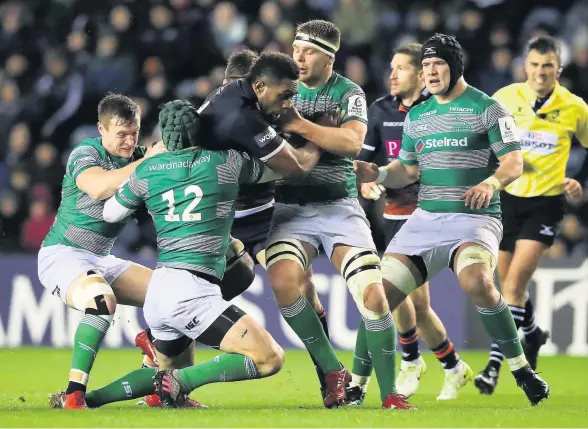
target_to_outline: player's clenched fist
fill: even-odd
[[[291,107],[284,110],[284,112],[279,115],[279,119],[281,126],[282,131],[289,133],[295,133],[298,129],[299,125],[303,120],[303,118],[295,107]]]
[[[354,171],[359,181],[363,183],[371,182],[375,182],[378,177],[379,173],[378,166],[375,164],[357,160],[354,160]]]
[[[494,193],[495,189],[492,185],[483,182],[473,187],[463,194],[461,198],[465,200],[465,206],[474,209],[488,208],[492,197]]]

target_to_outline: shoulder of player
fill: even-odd
[[[573,105],[585,111],[588,110],[588,105],[585,100],[581,97],[573,93],[568,89],[561,85],[558,85],[557,88],[558,96],[564,100],[565,100],[566,104]]]
[[[382,109],[386,106],[388,106],[393,105],[393,106],[397,105],[397,103],[394,97],[389,94],[384,96],[383,96],[375,100],[369,107],[370,110],[377,110]]]
[[[361,95],[365,97],[364,92],[361,87],[349,79],[335,72],[334,74],[331,85],[332,88],[337,90],[343,100],[353,95]]]
[[[107,154],[106,150],[103,146],[100,138],[86,138],[72,148],[69,160],[71,160],[79,156],[89,156],[93,158],[97,158],[103,160],[107,159]]]
[[[409,120],[413,120],[418,119],[419,115],[420,115],[429,110],[434,101],[434,97],[429,97],[429,98],[425,100],[413,107],[409,110],[406,116]]]
[[[518,83],[514,83],[506,86],[499,89],[493,94],[491,98],[501,101],[505,98],[514,96],[521,92],[522,86],[527,84],[523,83]]]

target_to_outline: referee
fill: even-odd
[[[565,212],[566,196],[572,203],[582,198],[582,187],[576,180],[564,177],[573,136],[584,146],[588,148],[588,106],[582,99],[561,86],[557,80],[561,72],[561,46],[557,40],[548,36],[542,36],[529,41],[526,49],[525,68],[527,76],[526,82],[512,84],[499,90],[493,97],[507,107],[513,113],[520,135],[520,142],[524,160],[524,171],[522,176],[506,188],[501,194],[504,233],[500,248],[497,270],[503,295],[509,305],[517,326],[522,328],[524,335],[523,345],[528,362],[535,370],[539,350],[549,337],[549,332],[541,330],[535,323],[532,304],[528,297],[527,288],[541,258],[553,243]],[[475,385],[482,394],[492,394],[496,386],[501,365],[504,358],[497,344],[492,344],[489,361],[486,367],[475,379]]]

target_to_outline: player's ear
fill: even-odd
[[[99,122],[97,122],[97,127],[99,132],[101,136],[105,136],[104,135],[106,131],[105,127]]]
[[[327,64],[327,66],[332,66],[334,63],[335,58],[333,57],[329,57]]]
[[[257,96],[262,95],[265,91],[267,87],[265,83],[261,80],[256,80],[253,84],[253,89]]]

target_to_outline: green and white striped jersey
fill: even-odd
[[[356,180],[353,168],[353,159],[349,157],[341,157],[325,151],[317,164],[305,178],[283,179],[276,181],[276,201],[283,203],[301,204],[317,202],[325,202],[343,198],[357,196]],[[358,120],[367,124],[367,107],[365,95],[361,88],[350,80],[334,72],[330,79],[319,88],[309,89],[299,82],[298,87],[298,92],[292,99],[294,107],[306,118],[312,121],[316,120],[321,114],[334,112],[340,115],[342,125],[351,120]]]
[[[73,149],[67,161],[66,172],[62,183],[61,200],[55,221],[42,244],[43,247],[60,244],[84,249],[100,255],[106,255],[110,253],[116,238],[124,226],[126,222],[112,224],[104,221],[102,215],[105,201],[94,200],[76,185],[76,179],[82,172],[89,168],[98,166],[108,171],[123,167],[145,155],[145,147],[136,148],[131,158],[122,158],[111,154],[102,146],[102,138],[87,138]]]
[[[192,270],[222,279],[225,271],[227,250],[240,183],[251,184],[258,183],[263,174],[264,166],[262,161],[247,154],[233,150],[223,151],[211,151],[192,148],[178,151],[162,153],[144,161],[115,195],[116,201],[128,209],[135,209],[144,202],[153,219],[157,235],[158,254],[158,266]]]
[[[495,172],[499,165],[498,158],[512,151],[520,149],[514,120],[509,111],[501,104],[475,88],[468,86],[464,93],[449,103],[439,105],[434,96],[410,110],[404,124],[402,146],[399,157],[400,161],[408,165],[418,165],[420,173],[419,207],[424,210],[436,213],[464,213],[486,215],[501,218],[500,200],[498,191],[493,195],[489,207],[478,210],[467,208],[461,197],[468,189],[484,180]]]

